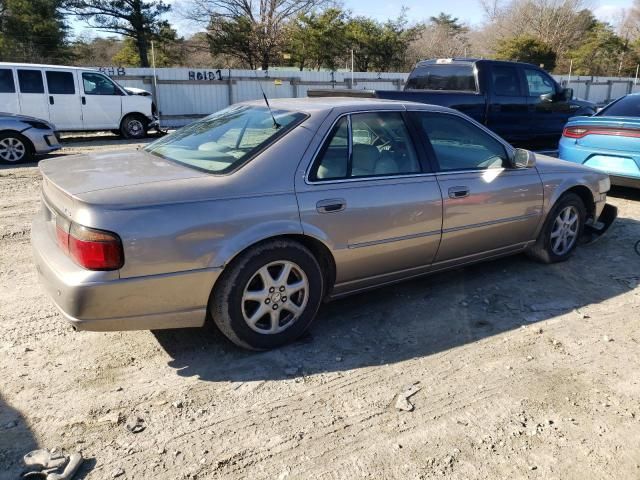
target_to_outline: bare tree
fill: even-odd
[[[586,0],[516,0],[503,4],[496,0],[481,0],[488,22],[486,27],[489,39],[494,45],[507,38],[524,35],[532,36],[544,41],[553,47],[558,54],[564,53],[590,27],[594,17],[588,9],[588,4]]]
[[[235,56],[253,68],[259,65],[264,69],[268,68],[281,48],[287,23],[297,16],[329,3],[329,0],[190,0],[188,6],[183,8],[183,15],[193,22],[203,24],[209,31],[213,55],[226,54]]]

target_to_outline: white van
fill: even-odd
[[[17,113],[47,120],[55,125],[58,131],[83,131],[106,130],[116,131],[126,138],[143,138],[149,128],[157,127],[157,120],[154,116],[151,96],[145,96],[129,92],[99,71],[84,68],[29,64],[0,63],[0,112]]]

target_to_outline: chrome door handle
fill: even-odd
[[[461,186],[457,186],[455,187],[450,187],[448,190],[448,194],[450,198],[455,199],[464,198],[470,195],[470,189],[467,187]]]
[[[342,199],[327,199],[325,200],[317,201],[316,208],[319,213],[333,213],[343,211],[346,207],[346,200]]]

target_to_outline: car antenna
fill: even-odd
[[[257,75],[257,70],[253,70],[255,75],[258,80],[258,84],[265,102],[273,121],[273,125],[274,129],[277,129],[281,127],[281,126],[276,120],[266,95],[263,89],[260,81]]]

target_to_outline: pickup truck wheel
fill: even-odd
[[[8,132],[0,134],[0,162],[8,164],[14,164],[31,161],[33,158],[34,150],[32,144],[26,137],[16,132]]]
[[[535,243],[527,252],[529,256],[543,263],[554,263],[567,260],[575,249],[582,234],[586,217],[586,209],[582,200],[579,196],[573,193],[567,193],[560,198],[550,212]]]
[[[285,240],[275,240],[260,244],[243,253],[226,268],[219,279],[209,302],[209,314],[220,330],[229,340],[241,347],[253,350],[267,350],[287,344],[299,337],[308,329],[316,314],[323,296],[323,277],[321,268],[313,255],[307,248],[296,242]]]
[[[139,139],[144,138],[147,134],[147,130],[148,120],[140,114],[129,114],[124,117],[121,123],[120,134],[127,139]]]

